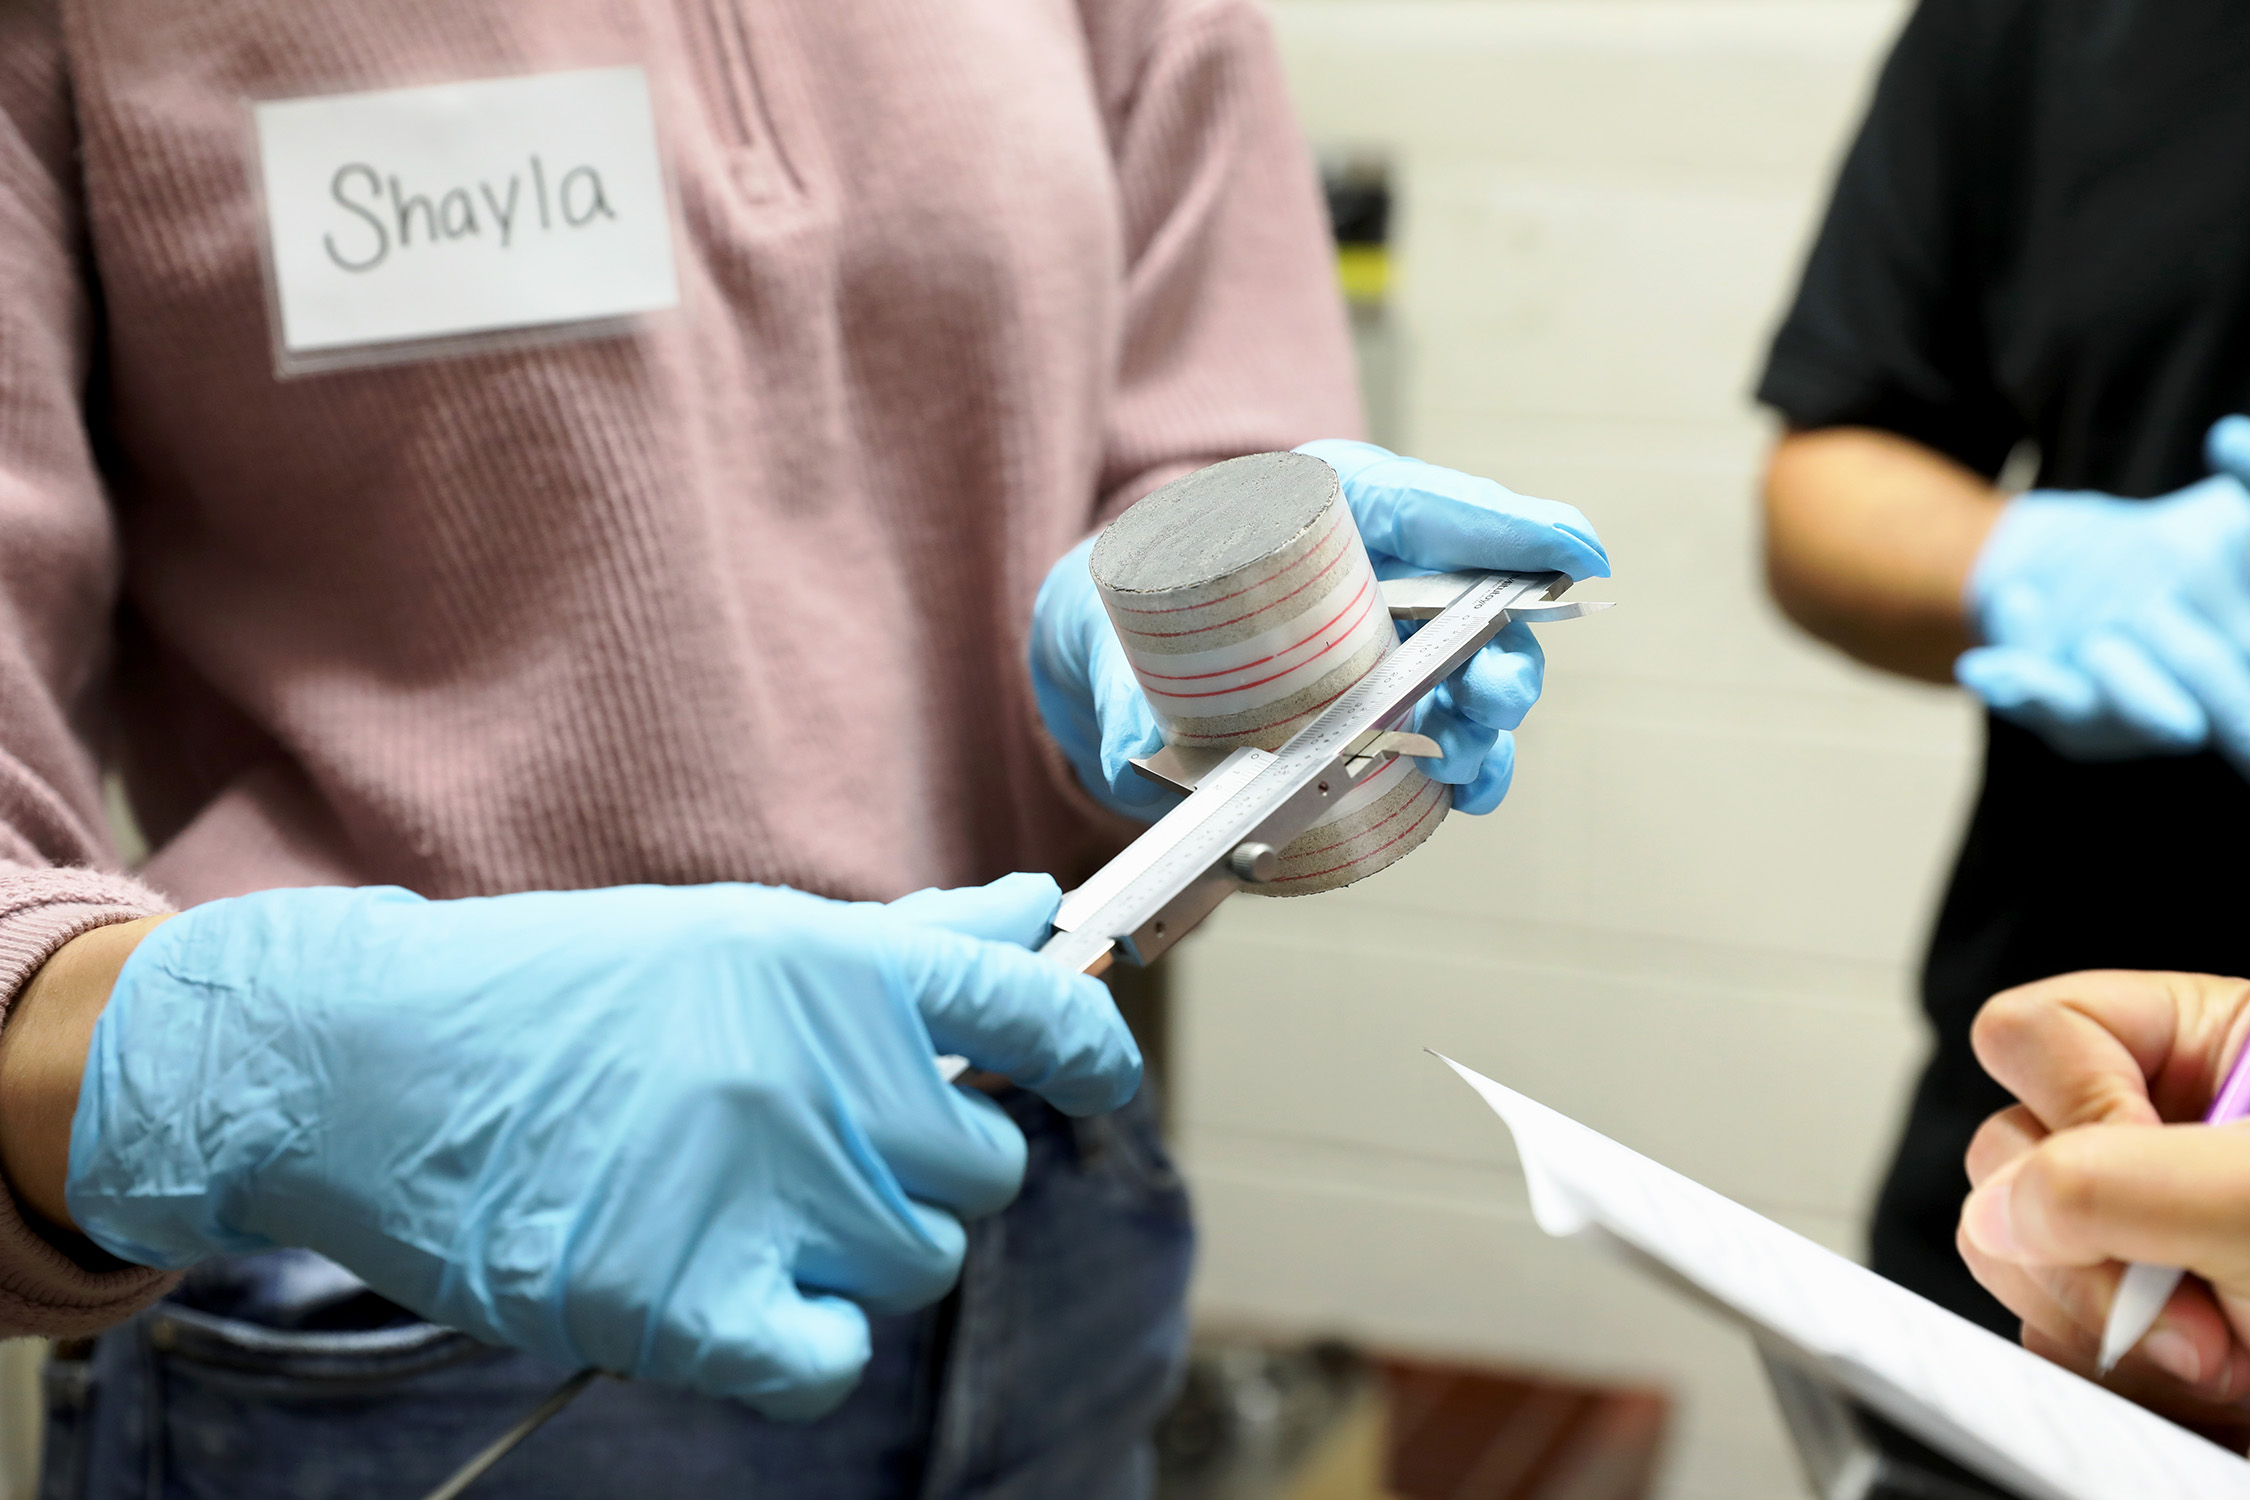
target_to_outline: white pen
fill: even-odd
[[[2105,1323],[2098,1363],[2099,1373],[2105,1376],[2148,1333],[2185,1272],[2180,1268],[2156,1264],[2135,1263],[2128,1266],[2120,1282]],[[2205,1117],[2205,1124],[2224,1124],[2250,1117],[2250,1045],[2245,1044]]]

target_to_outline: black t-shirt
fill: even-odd
[[[2202,436],[2217,416],[2250,408],[2250,3],[2218,0],[1922,0],[1889,61],[1758,391],[1794,428],[1869,425],[1914,438],[1992,476],[2021,440],[2038,444],[2040,485],[2152,498],[2203,477]],[[1953,1247],[1968,1136],[2007,1096],[1975,1064],[1966,1037],[1975,1009],[1996,989],[2076,968],[2124,966],[2250,974],[2249,783],[2211,754],[2091,766],[2065,761],[2024,730],[1990,719],[1984,785],[1927,955],[1922,994],[1939,1039],[1877,1214],[1873,1260],[1883,1273],[2010,1334],[2015,1322],[1969,1278]]]

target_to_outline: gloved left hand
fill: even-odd
[[[201,905],[152,929],[126,963],[94,1030],[72,1127],[66,1202],[78,1229],[128,1262],[178,1268],[210,1256],[297,1245],[325,1254],[401,1305],[490,1343],[743,1400],[772,1416],[808,1419],[841,1402],[870,1355],[867,1309],[903,1311],[938,1299],[958,1276],[970,1218],[1000,1210],[1019,1190],[1028,1150],[1021,1130],[987,1097],[943,1083],[935,1056],[956,1052],[1079,1115],[1120,1107],[1138,1087],[1141,1056],[1105,990],[1027,950],[1045,934],[1061,893],[1046,876],[1016,875],[973,890],[919,892],[884,908],[754,885],[614,888],[435,901],[387,888],[276,890]]]
[[[2029,492],[2009,502],[1975,563],[1965,601],[1985,644],[1961,656],[1955,675],[1998,714],[2031,729],[2067,756],[2091,761],[2216,748],[2242,766],[2250,766],[2250,496],[2241,477],[2250,471],[2250,421],[2232,416],[2214,426],[2205,447],[2217,476],[2157,499],[2138,502],[2095,493]]]
[[[1332,465],[1379,579],[1463,568],[1561,572],[1576,580],[1609,575],[1607,554],[1584,516],[1572,506],[1511,493],[1492,481],[1397,455],[1370,443],[1324,439],[1296,449]],[[1158,816],[1174,796],[1139,777],[1129,763],[1162,747],[1162,735],[1092,583],[1088,565],[1092,538],[1060,559],[1046,578],[1035,607],[1030,661],[1041,718],[1088,790],[1111,810],[1142,819]],[[1425,774],[1454,786],[1455,809],[1476,815],[1497,808],[1512,781],[1514,730],[1541,693],[1544,656],[1527,626],[1511,625],[1425,699],[1414,727],[1444,748],[1443,758],[1418,761]]]

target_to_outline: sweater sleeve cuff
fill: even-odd
[[[74,1337],[89,1334],[117,1322],[161,1296],[177,1277],[137,1265],[98,1270],[80,1264],[26,1221],[0,1183],[0,1336]],[[53,952],[75,937],[94,928],[167,912],[171,908],[156,892],[125,876],[84,869],[35,869],[0,863],[0,1004],[10,1003]]]

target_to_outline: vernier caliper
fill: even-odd
[[[1279,852],[1341,798],[1397,755],[1437,756],[1441,749],[1423,736],[1389,728],[1509,623],[1565,620],[1610,607],[1608,602],[1560,601],[1571,580],[1561,573],[1452,572],[1384,582],[1381,587],[1391,618],[1426,622],[1278,751],[1244,747],[1222,754],[1165,750],[1134,764],[1145,774],[1189,795],[1063,901],[1042,954],[1075,970],[1099,975],[1119,956],[1139,965],[1150,963],[1201,922],[1229,894],[1273,875]],[[597,1372],[585,1369],[570,1377],[526,1418],[423,1498],[451,1500],[589,1384]],[[949,1081],[968,1071],[966,1058],[939,1057],[939,1072]]]
[[[1561,601],[1572,581],[1564,573],[1446,572],[1382,583],[1391,617],[1426,622],[1276,752],[1243,746],[1223,753],[1165,750],[1134,764],[1142,773],[1190,794],[1081,886],[1065,896],[1042,954],[1075,970],[1099,975],[1119,956],[1138,965],[1150,963],[1201,922],[1229,894],[1273,876],[1280,851],[1397,754],[1436,756],[1440,748],[1425,737],[1392,729],[1429,692],[1510,623],[1565,620],[1608,607],[1607,602]]]

